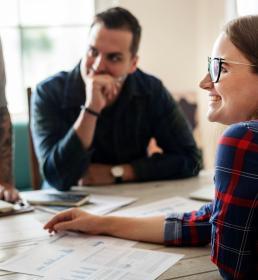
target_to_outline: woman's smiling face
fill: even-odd
[[[218,122],[224,124],[230,124],[243,121],[250,120],[258,110],[258,74],[252,72],[251,66],[245,65],[243,64],[251,64],[238,48],[237,49],[229,39],[225,33],[221,33],[215,42],[212,53],[212,58],[216,57],[226,59],[222,62],[220,78],[217,83],[212,83],[209,72],[200,83],[200,87],[208,91],[209,95],[209,102],[207,115],[209,120],[213,122]],[[240,64],[231,63],[232,61],[242,63]]]

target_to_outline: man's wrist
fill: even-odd
[[[112,176],[113,176],[115,183],[122,183],[123,181],[124,169],[122,165],[119,165],[111,167],[110,171]]]
[[[90,108],[85,106],[86,105],[81,105],[80,107],[81,111],[87,112],[88,113],[96,117],[99,117],[100,116],[100,112],[98,112]]]
[[[128,164],[125,164],[121,165],[113,166],[111,169],[111,174],[114,178],[116,183],[121,182],[119,183],[126,181],[134,181],[136,178],[134,170],[132,166],[133,165]],[[117,178],[117,177],[122,177],[118,179]],[[115,171],[117,172],[114,172]]]

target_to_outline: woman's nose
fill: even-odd
[[[200,88],[207,90],[209,90],[214,86],[209,73],[208,72],[200,82],[199,85]]]

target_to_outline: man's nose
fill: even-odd
[[[94,73],[98,74],[105,73],[106,70],[105,61],[104,57],[102,55],[98,55],[95,59],[93,64],[92,65],[92,69],[94,72]]]

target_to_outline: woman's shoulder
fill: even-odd
[[[227,128],[223,134],[223,137],[229,137],[239,139],[243,139],[251,137],[251,138],[253,141],[258,143],[258,120],[254,120],[250,121],[242,122],[231,125]]]
[[[236,194],[242,196],[243,194],[249,196],[250,194],[257,193],[258,167],[258,121],[248,121],[234,124],[228,127],[220,139],[216,155],[215,168],[215,186],[221,190],[225,191],[234,178],[240,177],[235,182],[239,187]]]

